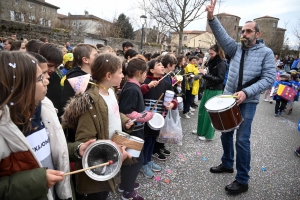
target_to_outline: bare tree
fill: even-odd
[[[297,40],[298,40],[299,46],[300,44],[300,18],[298,18],[298,21],[296,25],[293,29],[293,33]]]
[[[147,1],[143,0],[140,5],[150,16],[163,26],[167,26],[168,27],[179,35],[179,53],[182,49],[182,41],[183,31],[193,20],[200,19],[202,14],[204,13],[204,9],[201,7],[209,0],[151,0]]]

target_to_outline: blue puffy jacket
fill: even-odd
[[[253,102],[258,104],[260,96],[260,93],[265,90],[271,88],[275,80],[276,71],[274,55],[271,49],[265,46],[264,42],[258,39],[256,44],[250,48],[245,49],[246,51],[244,59],[243,84],[247,83],[247,82],[256,77],[260,77],[260,79],[255,83],[243,89],[247,96],[246,100],[243,103]],[[214,20],[208,22],[213,33],[218,42],[222,48],[232,59],[231,59],[228,77],[225,89],[224,90],[224,94],[235,94],[238,85],[240,62],[242,53],[242,49],[240,44],[230,37],[220,23],[216,16]]]

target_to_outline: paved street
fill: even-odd
[[[137,191],[146,199],[204,199],[247,199],[251,200],[258,199],[300,199],[300,173],[298,169],[300,162],[300,158],[294,155],[294,149],[300,145],[300,134],[297,129],[298,120],[300,117],[300,103],[296,102],[291,116],[284,114],[278,118],[274,117],[274,105],[263,101],[261,94],[261,101],[257,107],[256,116],[253,123],[251,141],[252,156],[249,188],[248,192],[235,196],[227,195],[224,189],[225,186],[233,181],[236,173],[232,174],[213,174],[209,172],[209,168],[220,164],[220,159],[222,154],[222,150],[220,138],[220,133],[216,133],[213,141],[200,141],[196,135],[191,134],[192,129],[196,129],[197,117],[189,119],[182,119],[182,123],[184,132],[184,140],[182,146],[178,146],[168,145],[168,148],[173,152],[166,162],[154,160],[164,168],[162,172],[155,173],[156,177],[153,179],[145,179],[141,173],[138,178],[141,188]],[[110,199],[120,199],[119,194],[115,195],[111,194]],[[263,167],[267,171],[262,171]]]

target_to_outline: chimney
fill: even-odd
[[[68,12],[68,16],[71,16],[71,14],[72,13]]]
[[[87,16],[89,15],[88,11],[85,10],[84,12],[86,17]]]

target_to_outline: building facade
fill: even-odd
[[[184,30],[183,32],[182,41],[182,45],[185,47],[195,47],[196,45],[196,39],[194,42],[190,40],[196,36],[200,35],[201,34],[205,33],[205,31],[191,30]],[[171,32],[171,43],[178,44],[179,44],[179,34],[176,32]]]
[[[215,15],[219,20],[222,25],[229,35],[230,36],[236,41],[239,41],[239,23],[241,18],[237,16],[226,13],[222,13]],[[206,24],[206,31],[211,33],[212,32],[208,24]]]
[[[60,8],[56,6],[48,3],[44,0],[0,0],[0,15],[1,19],[10,21],[14,21],[27,23],[40,25],[42,26],[53,27],[56,25],[57,21],[57,10]]]
[[[93,34],[97,34],[107,36],[106,32],[110,31],[110,30],[112,23],[93,15],[89,15],[88,11],[84,11],[85,15],[73,15],[69,12],[67,16],[65,15],[59,15],[60,22],[61,24],[60,26],[67,29],[71,30],[74,32],[79,32],[77,33],[84,32]]]
[[[263,39],[266,45],[266,46],[270,47],[273,51],[278,53],[282,47],[284,42],[284,37],[286,29],[280,28],[279,29],[278,24],[279,18],[277,18],[269,16],[262,16],[264,17],[255,18],[254,20],[260,27],[261,36],[259,37]]]

